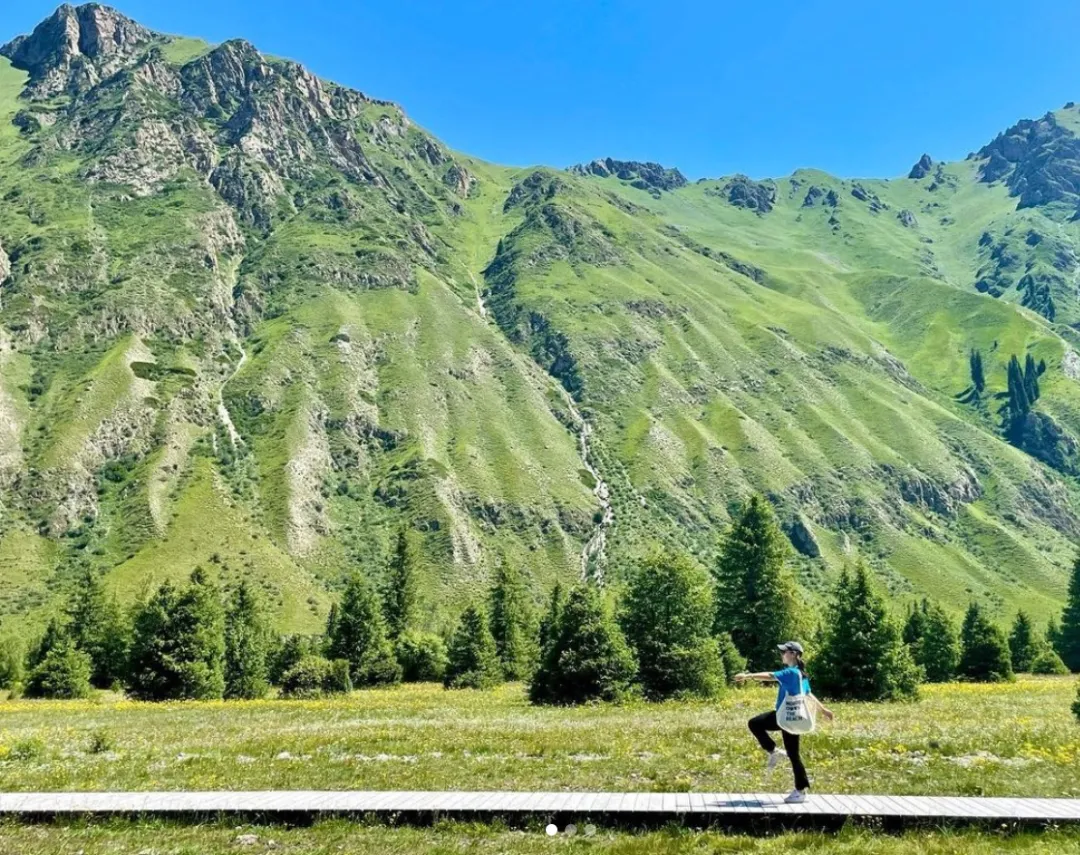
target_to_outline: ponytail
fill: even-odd
[[[804,678],[808,677],[805,665],[802,654],[796,654],[796,666],[800,672],[801,676]]]

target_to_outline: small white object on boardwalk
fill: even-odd
[[[926,796],[810,795],[803,804],[787,805],[779,794],[507,792],[329,791],[222,792],[136,792],[0,793],[0,815],[11,817],[140,815],[199,816],[218,814],[258,815],[270,821],[276,816],[368,815],[429,817],[443,814],[464,819],[558,817],[567,822],[588,819],[596,821],[722,821],[725,817],[741,819],[772,816],[826,819],[907,819],[923,821],[974,822],[1080,823],[1080,799],[935,797]]]

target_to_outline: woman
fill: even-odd
[[[798,641],[790,641],[778,646],[785,667],[775,672],[743,673],[736,675],[737,683],[750,680],[779,683],[778,694],[774,711],[761,714],[749,720],[749,728],[768,755],[767,768],[770,772],[785,757],[791,760],[795,781],[795,789],[785,799],[785,803],[796,804],[806,801],[806,792],[810,785],[800,754],[800,736],[782,730],[779,726],[776,713],[781,707],[788,694],[797,695],[801,689],[808,697],[810,702],[818,706],[826,720],[832,721],[835,715],[812,695],[810,685],[803,662],[804,649]],[[769,733],[781,730],[784,750],[779,750]]]

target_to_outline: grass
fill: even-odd
[[[505,789],[657,791],[781,791],[790,786],[783,771],[766,780],[761,755],[744,726],[747,717],[772,703],[772,691],[758,687],[739,689],[718,703],[604,706],[565,710],[529,707],[518,684],[488,692],[447,692],[434,685],[359,692],[347,698],[306,702],[139,704],[107,697],[85,702],[0,702],[0,769],[7,791],[193,789]],[[928,685],[916,704],[835,704],[838,721],[808,738],[805,755],[817,792],[1050,797],[1080,797],[1075,771],[1080,758],[1080,730],[1067,709],[1075,694],[1075,678],[1023,678],[1009,685]],[[849,826],[837,834],[785,833],[764,837],[673,829],[639,834],[606,830],[549,839],[538,826],[513,831],[498,825],[439,824],[429,829],[330,820],[303,827],[113,820],[0,825],[0,853],[212,853],[236,851],[426,853],[470,851],[500,853],[773,853],[965,855],[988,851],[1057,854],[1080,843],[1080,830],[1066,829],[1032,833],[926,830],[888,836]]]
[[[762,756],[744,726],[750,715],[770,707],[775,694],[759,687],[733,691],[720,702],[548,709],[529,707],[519,684],[488,692],[447,692],[433,685],[411,685],[310,702],[279,701],[147,704],[107,698],[89,702],[10,701],[0,705],[0,769],[7,791],[237,789],[370,789],[694,791],[756,792],[765,787],[779,791],[790,785],[784,773],[767,783],[762,776]],[[1079,797],[1080,730],[1068,709],[1075,696],[1075,678],[1022,678],[1015,683],[996,686],[968,684],[928,686],[917,704],[837,704],[838,724],[824,727],[807,742],[806,761],[818,793]],[[105,741],[110,751],[94,750]]]
[[[195,827],[158,822],[61,823],[28,825],[0,824],[0,852],[24,855],[51,855],[58,852],[81,852],[85,855],[116,855],[143,852],[202,855],[248,851],[315,855],[346,852],[364,855],[447,855],[466,851],[475,853],[539,855],[555,852],[582,855],[717,855],[721,853],[745,853],[749,855],[902,855],[981,855],[989,850],[1016,855],[1058,855],[1080,844],[1080,835],[1073,829],[1052,830],[1040,833],[990,834],[968,831],[922,831],[888,837],[852,828],[837,834],[813,833],[787,833],[764,837],[673,829],[641,834],[604,831],[548,838],[541,829],[516,830],[443,822],[430,829],[396,828],[337,820],[302,828],[265,827],[216,823]]]

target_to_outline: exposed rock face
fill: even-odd
[[[953,481],[946,483],[941,483],[918,472],[907,472],[900,476],[898,487],[901,496],[905,502],[919,505],[926,509],[945,516],[954,516],[958,505],[976,501],[982,494],[982,488],[975,473],[965,467]]]
[[[515,207],[524,206],[544,200],[552,200],[564,186],[563,180],[538,169],[513,186],[504,203],[503,210],[507,212]]]
[[[744,175],[736,175],[725,185],[722,192],[727,198],[730,204],[755,211],[758,215],[763,215],[771,211],[776,198],[776,187],[770,182],[757,182]]]
[[[813,533],[804,517],[800,514],[796,514],[792,520],[785,527],[785,532],[793,546],[799,553],[810,558],[818,558],[821,554],[820,547]]]
[[[670,191],[685,186],[688,182],[678,169],[665,167],[658,163],[650,162],[618,161],[609,157],[595,160],[587,164],[579,164],[569,168],[572,173],[580,175],[593,175],[601,177],[613,176],[625,181],[629,181],[632,186],[657,195],[660,191]]]
[[[928,154],[924,153],[916,164],[909,170],[908,179],[921,179],[930,173],[933,168],[934,164],[932,160]]]
[[[909,209],[903,209],[897,213],[897,218],[904,227],[911,228],[917,227],[918,223],[914,214]]]
[[[443,179],[444,183],[457,195],[463,198],[467,198],[472,191],[476,183],[476,179],[463,167],[456,163],[452,163],[444,174]]]
[[[0,244],[0,284],[4,283],[11,273],[11,267],[9,258],[3,248],[2,244]]]
[[[135,56],[155,38],[152,33],[114,10],[95,4],[74,7],[65,4],[36,28],[30,36],[20,36],[0,49],[0,53],[10,59],[15,67],[30,72],[30,80],[26,92],[29,97],[46,98],[65,92],[84,89],[106,78]]]
[[[977,153],[977,157],[986,159],[980,170],[980,178],[987,183],[1005,179],[1012,194],[1020,199],[1018,207],[1023,208],[1063,201],[1072,204],[1080,204],[1080,139],[1073,132],[1059,124],[1053,115],[1049,113],[1039,120],[1024,120],[1001,134]]]
[[[867,203],[872,213],[877,213],[888,208],[887,204],[883,203],[877,195],[868,190],[860,184],[856,183],[851,190],[851,195],[858,200]]]
[[[802,204],[803,207],[812,207],[817,204],[823,199],[825,192],[819,187],[815,185],[811,185],[808,189]]]

